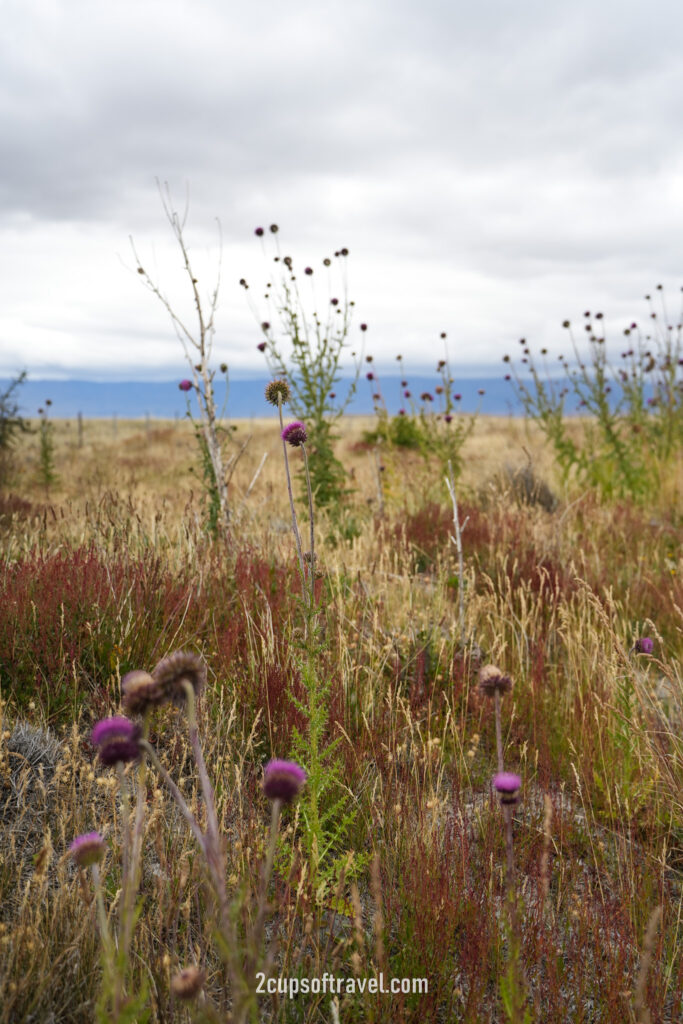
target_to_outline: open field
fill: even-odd
[[[101,766],[88,737],[94,721],[120,712],[121,678],[132,669],[150,670],[171,651],[194,651],[205,660],[209,679],[196,709],[209,777],[214,781],[235,947],[222,955],[214,895],[194,837],[153,767],[127,766],[126,783],[142,808],[140,914],[134,930],[127,992],[142,992],[152,1021],[229,1020],[235,962],[253,970],[273,945],[272,975],[284,978],[427,979],[429,991],[376,994],[370,991],[260,996],[254,1019],[285,1021],[677,1022],[683,1019],[683,561],[682,472],[647,506],[601,502],[591,493],[561,486],[542,436],[520,419],[480,419],[466,446],[458,493],[463,531],[464,577],[459,579],[451,503],[439,471],[414,452],[374,451],[360,441],[371,420],[345,419],[337,452],[348,472],[355,529],[347,540],[325,515],[317,517],[316,644],[308,642],[278,428],[274,417],[238,424],[228,450],[239,456],[230,485],[233,524],[228,540],[209,543],[202,526],[202,491],[195,440],[188,422],[85,421],[81,447],[75,422],[54,424],[56,483],[47,491],[38,484],[38,437],[21,437],[14,478],[0,502],[2,617],[0,621],[0,1021],[91,1021],[102,986],[96,903],[87,873],[75,869],[67,850],[74,835],[98,830],[108,843],[101,882],[112,929],[119,919],[127,820],[116,770]],[[262,790],[263,766],[271,758],[292,759],[311,771],[310,672],[316,676],[321,782],[312,776],[299,801],[283,811],[261,942],[251,949],[261,907],[260,878],[267,850],[270,809]],[[150,741],[204,828],[206,811],[183,708],[165,704],[150,719]],[[512,808],[514,875],[507,875],[505,814],[490,781],[498,768],[494,701],[477,688],[479,668],[493,662],[515,685],[501,700],[504,768],[521,776],[520,800]],[[203,997],[190,1004],[173,992],[172,978],[189,963],[207,972]],[[515,488],[509,471],[530,465],[555,500]],[[654,640],[651,654],[632,649],[642,636]],[[458,614],[464,595],[464,639]]]

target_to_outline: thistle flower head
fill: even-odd
[[[191,652],[177,651],[163,659],[156,665],[152,672],[152,677],[166,700],[181,704],[185,702],[186,696],[182,684],[186,681],[190,683],[196,696],[202,691],[207,679],[207,671],[205,663],[199,656]]]
[[[518,792],[521,787],[521,777],[515,774],[507,772],[499,772],[494,776],[493,783],[494,787],[499,794],[503,804],[516,804],[518,797]]]
[[[497,692],[503,695],[511,691],[513,684],[511,678],[503,674],[497,666],[493,665],[487,665],[480,668],[478,686],[480,693],[491,698]]]
[[[307,439],[307,434],[305,426],[301,421],[294,421],[286,426],[283,430],[281,436],[284,441],[294,447],[298,447],[304,444]]]
[[[194,998],[201,992],[206,980],[206,972],[197,967],[192,965],[183,969],[171,979],[171,987],[173,992],[176,997],[182,1000],[189,1000]]]
[[[192,387],[192,382],[188,379],[184,379],[180,381],[178,386],[181,391],[186,392],[190,391]]]
[[[654,646],[653,640],[649,637],[643,637],[636,640],[634,647],[636,653],[648,654],[648,655],[652,653]]]
[[[268,402],[276,407],[280,404],[285,404],[291,399],[291,389],[289,383],[284,379],[275,379],[268,383],[265,389],[265,397]]]
[[[140,728],[124,716],[115,716],[101,721],[94,726],[91,736],[91,741],[98,749],[100,760],[105,766],[111,766],[119,762],[126,763],[139,759],[140,753],[139,742]]]
[[[151,674],[142,670],[133,670],[125,675],[121,681],[122,693],[122,703],[129,713],[141,713],[154,706],[164,703],[166,698],[163,690]]]
[[[70,845],[69,851],[73,860],[78,867],[87,867],[100,862],[104,855],[106,849],[106,845],[102,837],[95,831],[75,837]]]
[[[269,762],[264,769],[263,789],[265,794],[270,800],[278,799],[288,804],[292,802],[302,789],[306,781],[306,772],[296,763],[277,759]]]

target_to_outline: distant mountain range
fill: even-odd
[[[97,382],[78,380],[41,380],[28,378],[15,393],[23,416],[34,418],[47,399],[51,399],[50,416],[54,419],[73,419],[80,413],[84,418],[155,419],[170,419],[184,417],[187,411],[187,397],[178,387],[178,378],[169,381]],[[523,415],[523,409],[510,382],[501,377],[461,378],[453,386],[453,393],[462,395],[456,406],[469,414],[479,408],[483,415]],[[264,389],[270,377],[231,380],[225,415],[236,420],[268,416],[271,411],[264,398]],[[400,377],[381,376],[381,392],[389,412],[395,415],[400,408],[410,409],[411,399],[405,397]],[[368,415],[373,413],[372,389],[376,385],[362,377],[348,411],[352,415]],[[420,406],[420,395],[427,391],[435,397],[434,408],[440,408],[439,398],[434,391],[440,380],[435,376],[415,376],[408,381],[413,403]],[[215,387],[218,410],[222,409],[225,399],[225,380],[219,380]],[[334,389],[339,397],[345,395],[351,382],[350,378],[341,378]],[[570,416],[579,413],[576,397],[568,396],[566,411]],[[612,402],[618,400],[619,388],[612,384]],[[0,392],[4,392],[10,381],[0,378]],[[198,411],[193,397],[193,411]],[[557,381],[558,388],[564,381]]]
[[[143,419],[147,416],[158,419],[170,419],[185,416],[187,409],[187,398],[178,388],[178,378],[171,381],[99,382],[76,380],[43,380],[28,378],[15,393],[23,416],[34,418],[47,399],[51,400],[50,417],[54,419],[72,419],[80,412],[84,418]],[[499,377],[461,379],[453,387],[454,392],[463,395],[457,406],[472,413],[479,405],[482,413],[492,415],[521,415],[522,411],[510,384]],[[256,418],[269,415],[270,410],[264,398],[264,389],[270,377],[264,376],[259,378],[231,380],[226,412],[229,417],[237,419]],[[381,389],[388,409],[393,415],[402,407],[410,409],[410,400],[404,397],[399,377],[381,377]],[[365,415],[373,413],[372,384],[362,377],[348,410],[350,414]],[[440,383],[437,377],[419,376],[410,378],[409,389],[418,406],[421,393],[429,392],[438,400],[434,388]],[[225,382],[221,379],[215,386],[218,409],[222,408],[225,398]],[[339,397],[346,394],[351,378],[341,378],[334,389]],[[10,381],[0,379],[0,391],[4,392]]]
[[[148,416],[154,419],[167,420],[184,416],[187,410],[187,401],[183,392],[178,389],[178,381],[127,381],[36,380],[30,377],[14,392],[23,416],[36,417],[48,397],[51,401],[50,419],[74,419],[80,413],[86,419],[102,419],[141,420]],[[518,416],[522,413],[510,383],[498,377],[465,378],[454,385],[454,393],[463,394],[458,406],[466,412],[473,412],[479,405],[482,413],[494,416],[509,415]],[[270,415],[270,411],[262,393],[270,377],[230,381],[226,415],[233,419],[251,419]],[[410,409],[410,399],[404,397],[399,377],[381,377],[381,389],[389,412],[395,414],[401,408]],[[358,381],[358,387],[347,411],[352,415],[363,416],[373,413],[372,383],[364,378]],[[411,377],[410,390],[419,405],[422,392],[428,391],[438,399],[433,390],[440,382],[434,377]],[[220,410],[225,399],[225,381],[215,383],[217,405]],[[341,398],[347,391],[351,378],[341,378],[334,389]],[[10,381],[0,379],[0,391],[4,391]]]

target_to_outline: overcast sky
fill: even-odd
[[[218,252],[217,217],[223,230],[223,273],[215,341],[216,361],[226,360],[234,373],[263,370],[259,328],[238,280],[245,276],[256,301],[272,273],[253,228],[278,222],[281,248],[301,267],[311,264],[319,309],[330,299],[321,259],[344,245],[350,296],[356,303],[351,339],[358,342],[360,321],[367,322],[366,349],[389,368],[400,351],[410,369],[429,369],[442,354],[439,333],[447,330],[452,362],[459,371],[502,370],[501,358],[523,334],[535,345],[563,351],[562,320],[580,318],[585,309],[604,311],[614,341],[628,321],[648,318],[643,295],[663,283],[676,318],[683,276],[683,8],[675,2],[511,0],[276,0],[115,0],[0,0],[0,376],[26,368],[32,377],[164,379],[183,370],[182,350],[161,305],[143,287],[128,240],[132,234],[141,260],[188,321],[193,314],[154,180],[168,181],[179,208],[191,190],[186,236],[203,295],[209,295]]]

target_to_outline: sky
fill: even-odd
[[[135,255],[189,327],[195,324],[189,284],[162,203],[164,181],[181,215],[189,198],[184,235],[202,299],[208,304],[221,254],[222,269],[214,339],[214,363],[226,361],[234,377],[263,373],[259,323],[270,318],[263,295],[275,271],[267,226],[276,222],[281,253],[315,274],[300,278],[305,309],[328,312],[330,296],[342,296],[342,262],[354,305],[348,352],[363,343],[380,368],[393,369],[398,352],[411,372],[428,371],[443,354],[440,332],[446,332],[450,361],[460,374],[502,373],[502,357],[523,337],[554,355],[567,350],[561,323],[600,309],[617,349],[622,328],[649,315],[643,296],[663,284],[671,318],[679,316],[683,222],[683,8],[674,2],[510,0],[288,0],[133,0],[0,0],[0,378],[26,369],[32,378],[164,381],[187,370],[182,347],[163,305],[144,286]],[[259,225],[266,227],[265,247],[253,233]]]

